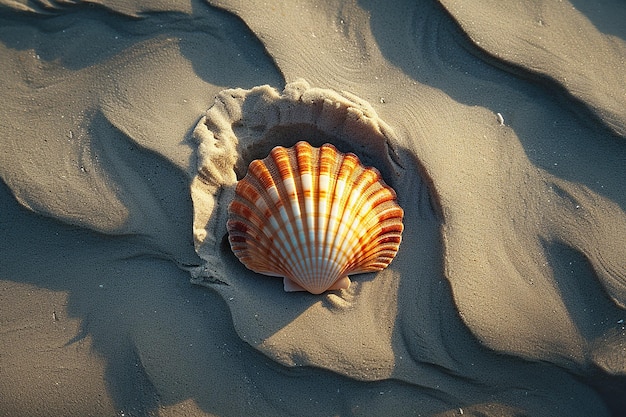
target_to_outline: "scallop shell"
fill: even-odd
[[[302,141],[291,148],[275,147],[265,159],[251,162],[246,177],[237,183],[234,199],[228,208],[227,226],[231,248],[240,261],[249,269],[262,274],[283,277],[286,291],[306,290],[316,295],[328,290],[346,288],[351,284],[348,275],[383,270],[396,255],[401,241],[403,210],[397,203],[395,191],[385,184],[376,169],[363,166],[353,153],[342,154],[332,145],[326,144],[317,149]]]

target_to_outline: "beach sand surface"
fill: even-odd
[[[619,0],[554,2],[438,1],[248,1],[168,2],[128,1],[52,2],[0,1],[1,134],[0,179],[0,416],[381,416],[591,416],[621,416],[626,406],[626,31],[626,8]],[[274,145],[291,146],[301,139],[318,146],[327,141],[380,170],[404,210],[404,234],[398,255],[384,272],[354,276],[350,289],[317,295],[283,292],[281,279],[249,272],[232,254],[226,236],[226,208],[250,161],[265,157]]]

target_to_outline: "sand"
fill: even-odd
[[[626,408],[626,26],[626,9],[618,0],[557,2],[427,1],[153,2],[149,1],[33,2],[0,1],[0,136],[0,416],[328,416],[332,415],[447,416],[621,416]],[[405,230],[398,257],[381,273],[353,276],[351,289],[319,295],[283,292],[281,279],[256,275],[238,262],[225,241],[225,208],[250,159],[264,157],[274,145],[290,145],[300,140],[329,141],[378,168],[396,191],[405,213]]]

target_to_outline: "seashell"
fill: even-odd
[[[330,143],[317,148],[301,140],[293,148],[275,147],[265,159],[252,161],[245,177],[237,183],[234,199],[229,206],[227,227],[232,251],[248,269],[265,275],[283,277],[285,291],[308,291],[316,295],[328,290],[349,288],[350,283],[348,275],[382,270],[388,266],[397,253],[401,240],[403,211],[396,201],[396,193],[383,181],[377,169],[363,166],[355,154],[350,153],[342,154]]]

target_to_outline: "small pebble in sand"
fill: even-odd
[[[501,113],[497,112],[499,113],[496,113],[497,119],[500,125],[503,126],[504,124],[504,119]]]

